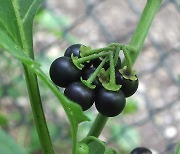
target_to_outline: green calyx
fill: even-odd
[[[125,79],[133,80],[137,80],[137,72],[134,70],[129,69],[127,66],[124,66],[122,70],[121,68],[119,71]]]
[[[82,83],[86,86],[91,89],[95,89],[96,87],[96,85],[91,84],[93,83],[88,82],[88,80],[83,80],[82,77],[80,79]]]

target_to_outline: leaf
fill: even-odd
[[[25,42],[28,47],[29,47],[28,50],[32,51],[33,46],[32,31],[32,26],[34,17],[40,5],[43,1],[44,0],[0,0],[0,29],[6,33],[19,47],[24,48],[24,47],[23,43]],[[25,32],[24,30],[25,28]]]
[[[0,153],[3,154],[25,154],[27,153],[24,148],[17,144],[17,141],[16,141],[4,131],[1,129],[0,130]]]

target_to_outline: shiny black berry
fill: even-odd
[[[103,88],[101,88],[96,95],[95,100],[95,104],[96,108],[99,112],[105,116],[109,117],[113,117],[116,116],[122,112],[125,106],[126,102],[125,96],[124,95],[122,91],[121,93],[121,90],[115,92],[113,91],[109,91]]]
[[[66,49],[66,50],[64,54],[64,56],[69,57],[71,57],[72,52],[74,57],[75,56],[80,57],[80,50],[81,44],[74,44],[70,46]]]
[[[122,75],[122,74],[117,71],[116,72],[116,84],[118,84],[122,85],[121,89],[125,96],[128,97],[132,96],[136,91],[137,91],[139,82],[138,79],[136,80],[125,79]]]
[[[152,154],[152,152],[148,149],[144,147],[138,147],[134,149],[130,154]]]
[[[50,72],[49,70],[51,80],[58,86],[62,87],[66,87],[67,86],[73,82],[79,80],[79,79],[81,75],[81,71],[78,69],[76,67],[73,63],[71,59],[72,58],[66,57],[60,57],[53,61],[53,62],[50,67]]]
[[[88,109],[93,105],[95,96],[94,91],[85,86],[83,83],[79,82],[75,82],[71,84],[65,89],[64,93],[65,95],[66,96],[71,100],[75,102],[81,106],[83,111],[87,110]]]

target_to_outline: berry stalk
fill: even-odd
[[[87,136],[93,136],[98,138],[102,131],[108,119],[108,117],[106,117],[99,113],[96,118]]]
[[[105,51],[110,51],[110,50],[114,51],[116,49],[113,47],[103,47],[105,48],[100,48],[96,49],[88,50],[84,52],[80,52],[81,57],[89,56],[90,55],[99,53]]]
[[[85,85],[91,89],[93,89],[97,86],[93,85],[92,84],[98,74],[101,70],[106,61],[108,57],[104,58],[103,60],[93,73],[88,79],[89,80],[85,80],[81,79],[81,82]]]
[[[93,84],[92,83],[96,77],[97,75],[100,71],[105,63],[107,59],[107,57],[103,59],[103,60],[93,73],[87,81],[89,84]]]

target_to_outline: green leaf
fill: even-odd
[[[24,48],[23,44],[24,42],[27,44],[28,48],[27,50],[32,51],[33,46],[32,35],[32,30],[33,20],[36,13],[39,7],[43,0],[0,0],[0,25],[0,29],[6,33],[6,35],[10,36],[10,37],[19,47]],[[24,30],[25,28],[25,32]]]
[[[3,154],[25,154],[27,153],[24,148],[17,144],[17,141],[16,141],[4,131],[1,129],[0,130],[0,153]]]
[[[180,154],[180,144],[177,144],[175,151],[175,153],[173,154]]]

